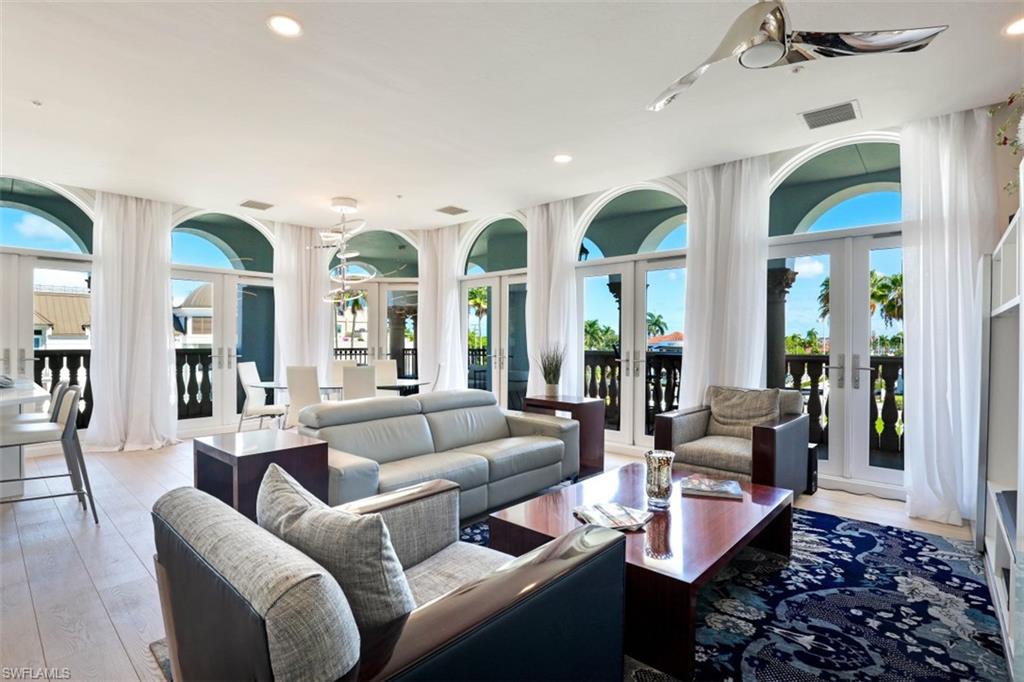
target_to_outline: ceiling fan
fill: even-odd
[[[659,111],[673,101],[678,94],[689,87],[713,64],[736,56],[742,66],[752,69],[762,69],[817,59],[868,54],[910,52],[922,49],[937,35],[949,27],[944,25],[931,27],[880,31],[822,32],[790,30],[788,16],[784,3],[779,0],[762,0],[744,11],[734,22],[717,48],[700,66],[676,80],[646,108],[651,111]]]

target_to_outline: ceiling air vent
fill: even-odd
[[[263,211],[273,207],[273,204],[263,202],[254,200],[248,200],[240,204],[241,207],[253,209]]]
[[[468,210],[460,207],[450,205],[435,210],[441,213],[452,216],[460,215],[468,212]]]
[[[859,108],[856,100],[821,109],[811,111],[800,114],[810,129],[815,129],[826,126],[857,119],[859,116]]]

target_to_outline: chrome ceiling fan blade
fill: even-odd
[[[938,35],[947,29],[946,25],[930,27],[879,31],[827,32],[793,31],[790,35],[789,40],[791,53],[786,57],[789,63],[811,59],[872,54],[915,52],[924,48]],[[802,59],[796,57],[793,53],[799,53]]]
[[[770,0],[765,2],[760,2],[748,8],[735,20],[714,52],[698,67],[676,80],[657,97],[646,109],[653,111],[659,111],[672,102],[679,93],[688,88],[711,66],[716,63],[732,57],[756,53],[758,59],[771,59],[774,54],[774,62],[784,57],[786,51],[785,42],[787,17],[782,2]]]

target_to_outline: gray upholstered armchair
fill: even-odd
[[[357,626],[350,605],[360,595],[344,591],[325,567],[295,547],[210,496],[193,488],[180,488],[164,494],[153,507],[158,583],[174,679],[345,680],[425,679],[432,680],[527,679],[538,680],[581,679],[622,680],[625,541],[620,533],[595,526],[582,526],[518,558],[459,541],[459,490],[457,484],[438,480],[367,498],[341,507],[352,515],[381,515],[416,605],[407,615],[370,627]]]
[[[703,406],[660,414],[655,417],[655,448],[676,452],[675,466],[692,472],[724,475],[739,480],[791,489],[798,495],[807,489],[809,424],[807,415],[803,413],[803,399],[800,391],[773,389],[747,389],[712,386],[707,389]]]

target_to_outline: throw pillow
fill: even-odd
[[[748,389],[712,386],[707,390],[707,401],[711,410],[711,416],[706,434],[752,439],[752,427],[756,424],[776,419],[779,415],[779,389]]]
[[[380,514],[356,514],[331,508],[305,489],[278,465],[271,464],[262,480],[257,499],[257,520],[260,526],[287,542],[327,569],[339,584],[351,606],[354,618],[361,631],[388,623],[409,613],[415,608],[415,601],[391,541],[388,530]]]

